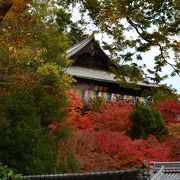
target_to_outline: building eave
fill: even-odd
[[[115,80],[115,75],[112,73],[105,71],[96,69],[92,69],[83,67],[73,66],[71,66],[67,68],[66,67],[65,72],[75,77],[86,79],[93,80],[102,81],[112,83],[117,83],[116,78]],[[137,85],[141,86],[152,87],[159,87],[159,85],[155,84],[147,84],[142,82],[138,82]]]

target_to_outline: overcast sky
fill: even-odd
[[[158,53],[158,49],[154,48],[151,51],[147,52],[142,55],[143,57],[142,63],[146,64],[147,66],[147,67],[151,68],[154,67],[153,58],[153,56],[157,54]],[[172,85],[172,87],[176,89],[179,95],[180,93],[180,76],[176,75],[175,77],[170,77],[164,81],[161,82],[161,84],[165,84]],[[96,34],[94,38],[100,42],[102,41],[102,39],[107,42],[111,42],[111,39],[108,38],[108,36],[100,34]],[[162,75],[169,74],[172,70],[173,69],[169,66],[167,66],[163,68]]]
[[[153,57],[158,53],[158,49],[157,48],[153,48],[152,50],[142,55],[143,59],[142,63],[146,64],[147,67],[152,69],[154,66]],[[177,75],[173,77],[170,77],[161,83],[161,84],[165,84],[172,85],[172,87],[176,89],[178,94],[180,94],[180,76]],[[105,34],[96,34],[95,37],[96,41],[97,39],[101,44],[102,40],[107,42],[108,44],[112,42],[112,40]],[[78,7],[75,8],[74,7],[72,12],[73,14],[72,20],[75,21],[79,20],[80,19],[80,15],[78,11]],[[172,72],[172,68],[169,66],[167,66],[163,68],[162,75],[169,74]],[[87,32],[90,36],[95,29],[95,26],[92,25],[94,24],[90,24],[87,31]],[[133,35],[131,31],[131,34],[126,34],[126,36],[133,36],[135,35],[135,31]],[[87,16],[87,15],[84,15],[86,18],[88,22],[89,20]]]

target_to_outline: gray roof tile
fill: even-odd
[[[69,180],[75,180],[73,179],[80,180],[99,180],[103,179],[108,180],[119,180],[117,179],[126,180],[133,180],[137,179],[138,175],[141,173],[141,169],[135,169],[133,170],[124,170],[112,172],[103,172],[85,173],[76,173],[62,174],[58,174],[40,175],[33,175],[25,176],[25,178],[27,178],[31,180]]]
[[[180,180],[180,161],[178,162],[152,162],[151,165],[151,173],[150,171],[151,176],[151,180]]]
[[[65,69],[65,71],[69,74],[73,76],[86,79],[90,79],[95,80],[107,82],[115,83],[117,82],[115,78],[115,75],[112,73],[107,72],[107,71],[96,69],[82,67],[76,66],[71,66]],[[143,86],[155,87],[159,87],[159,85],[155,84],[147,84],[142,82],[138,82],[137,86],[138,85]]]

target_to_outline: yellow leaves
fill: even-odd
[[[9,58],[12,59],[18,59],[18,55],[17,50],[16,48],[11,46],[10,48],[9,46],[10,55],[9,53]]]
[[[22,62],[20,61],[24,62],[28,62],[30,61],[34,58],[34,54],[33,49],[32,50],[29,46],[17,47],[16,47],[9,45],[8,49],[9,51],[9,59],[15,61]]]
[[[59,65],[58,65],[54,63],[48,63],[44,64],[40,67],[37,70],[37,72],[41,77],[44,83],[47,84],[55,85],[63,89],[68,88],[74,81],[74,79],[69,75],[64,73]]]
[[[110,20],[114,23],[118,20],[118,17],[113,14],[110,16]]]
[[[67,53],[63,53],[65,54],[62,54],[62,58],[64,59],[63,64],[64,67],[68,67],[72,65],[73,61],[68,57]]]
[[[37,73],[38,73],[43,76],[53,76],[58,77],[60,72],[60,67],[57,65],[53,63],[47,63],[43,65],[37,69]]]
[[[35,59],[39,64],[43,62],[42,61],[44,55],[47,51],[47,49],[45,48],[37,48],[36,51],[36,55],[34,59]]]
[[[55,16],[54,15],[58,12],[58,8],[56,0],[42,0],[44,1],[36,0],[31,0],[31,4],[30,7],[32,11],[32,15],[36,18],[36,20],[44,21],[45,22],[49,21],[54,20],[51,18]]]
[[[12,51],[14,48],[15,47],[9,47],[9,51]]]
[[[64,74],[61,78],[61,80],[63,83],[65,87],[69,87],[71,84],[76,82],[75,78],[74,80],[73,77],[67,74]]]
[[[118,19],[126,17],[128,13],[128,9],[127,0],[115,0],[113,3],[113,10],[116,12],[113,12],[117,14],[116,15],[120,18]],[[117,8],[114,8],[115,7]]]

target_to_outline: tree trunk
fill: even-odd
[[[12,4],[12,0],[0,0],[0,22],[1,22],[3,18],[9,10],[11,8]]]

